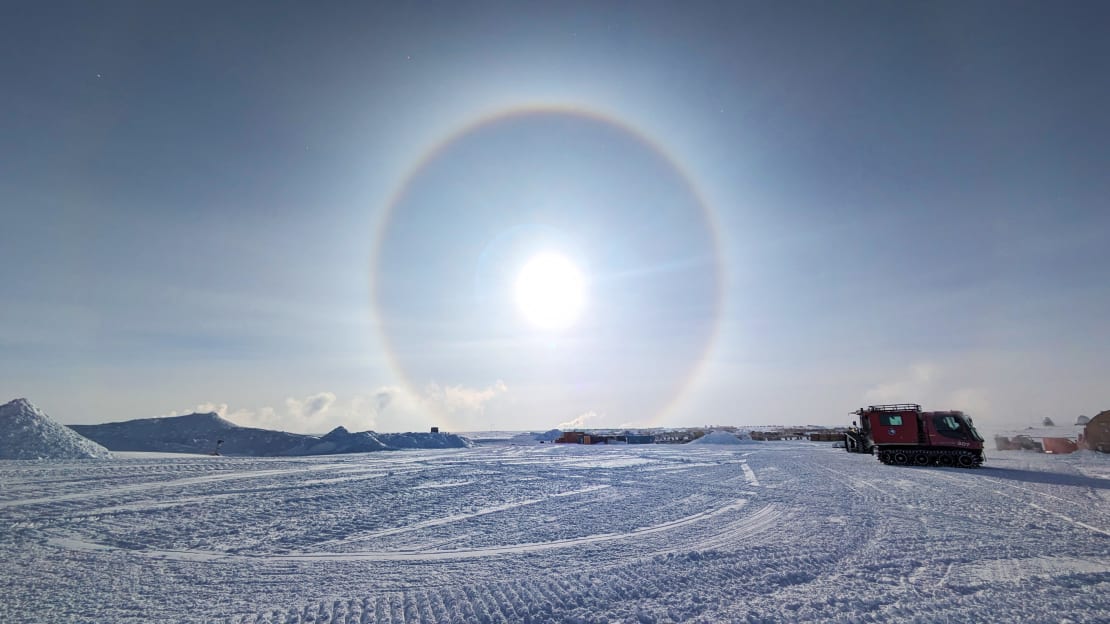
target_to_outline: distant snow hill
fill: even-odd
[[[442,448],[466,448],[472,445],[468,439],[453,434],[435,433],[378,434],[370,431],[352,433],[340,426],[323,436],[299,434],[239,426],[212,413],[205,413],[163,418],[143,419],[94,425],[71,425],[72,429],[114,451],[138,451],[192,453],[213,453],[219,441],[219,454],[238,456],[294,456],[354,453],[399,449]]]
[[[52,419],[28,401],[20,398],[0,406],[0,459],[105,459],[113,457],[108,449],[84,437]]]

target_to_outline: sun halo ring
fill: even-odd
[[[394,343],[386,330],[379,298],[379,270],[381,251],[397,207],[407,196],[414,182],[427,167],[456,142],[498,122],[534,116],[565,116],[601,123],[629,135],[661,159],[676,173],[688,192],[695,200],[710,237],[716,277],[712,305],[713,311],[712,326],[697,358],[689,364],[686,374],[668,401],[646,419],[645,426],[657,426],[677,406],[688,388],[699,376],[717,342],[724,305],[725,268],[719,227],[714,213],[688,171],[656,140],[640,129],[618,118],[596,109],[558,104],[526,104],[502,109],[476,118],[463,124],[426,149],[403,174],[380,215],[374,228],[369,277],[371,305],[379,338],[384,348],[388,366],[407,390],[413,391],[418,388],[397,356]],[[448,414],[435,414],[447,428],[453,428]]]

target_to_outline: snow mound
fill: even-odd
[[[562,436],[562,431],[558,429],[553,429],[542,433],[528,432],[519,433],[508,440],[508,444],[512,445],[525,446],[535,445],[552,442]]]
[[[377,438],[388,447],[395,449],[432,449],[469,448],[475,445],[468,439],[460,435],[445,433],[406,432],[408,433],[376,433]]]
[[[197,413],[182,416],[142,419],[93,425],[72,425],[73,430],[113,451],[206,454],[264,457],[324,455],[371,452],[384,450],[468,448],[474,445],[468,439],[458,435],[442,433],[378,433],[367,431],[353,433],[341,426],[322,436],[238,426],[214,413]]]
[[[165,452],[199,454],[212,454],[218,449],[220,454],[240,456],[296,456],[367,452],[385,450],[387,446],[371,432],[351,433],[341,426],[323,436],[315,436],[239,426],[213,413],[196,413],[182,416],[143,419],[94,425],[73,425],[72,429],[114,451]]]
[[[108,449],[78,434],[69,428],[56,422],[28,401],[21,398],[0,406],[0,459],[107,459],[112,457]]]
[[[540,444],[540,441],[536,439],[535,434],[530,432],[524,432],[526,433],[521,433],[514,436],[508,440],[507,444],[518,446],[528,446]]]
[[[536,440],[547,442],[553,442],[562,436],[563,432],[559,429],[555,428],[534,436]]]
[[[237,426],[213,413],[195,413],[186,415],[90,425],[72,425],[75,431],[113,451],[143,451],[212,454],[222,439],[221,452],[228,455],[266,456],[311,454],[307,450],[318,442],[320,438]]]
[[[310,447],[309,452],[313,454],[333,454],[367,452],[386,449],[386,445],[378,439],[376,435],[368,431],[352,433],[342,426],[338,426],[327,434],[320,438],[320,443]]]
[[[751,441],[750,439],[742,439],[736,435],[727,431],[714,431],[688,443],[689,444],[729,445],[745,444]]]

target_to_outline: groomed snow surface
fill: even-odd
[[[672,622],[1105,622],[1110,609],[1110,456],[1086,452],[1057,457],[1015,451],[991,452],[983,470],[883,466],[873,458],[808,442],[773,442],[738,446],[538,445],[270,459],[128,454],[113,461],[0,461],[0,622]]]

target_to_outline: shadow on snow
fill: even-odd
[[[1079,475],[1006,468],[982,467],[982,471],[991,476],[1016,481],[1068,486],[1088,487],[1096,489],[1110,489],[1110,480]]]

